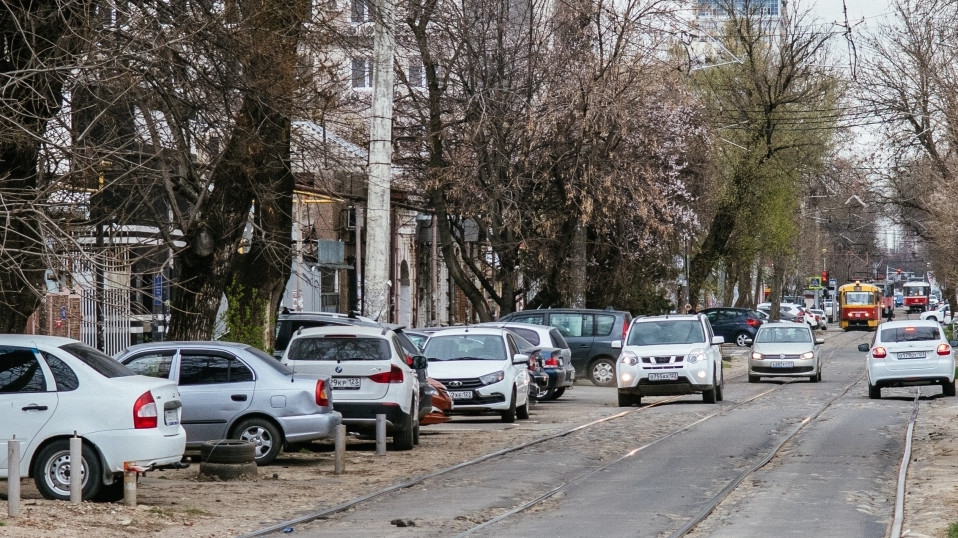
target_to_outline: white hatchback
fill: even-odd
[[[0,414],[3,426],[0,442],[0,479],[9,477],[8,442],[14,435],[20,445],[20,476],[32,476],[41,494],[48,499],[69,500],[71,476],[81,477],[83,499],[120,500],[123,496],[122,472],[126,463],[146,469],[180,464],[185,448],[186,434],[180,423],[182,406],[177,386],[174,382],[138,375],[94,348],[68,338],[31,335],[0,335]],[[69,445],[74,432],[82,439],[82,465],[71,464]]]
[[[946,340],[941,326],[935,320],[904,320],[881,323],[878,327],[872,344],[859,344],[858,350],[866,353],[869,398],[881,399],[881,389],[885,387],[895,387],[925,385],[940,385],[944,396],[956,396],[954,348],[958,342]]]
[[[641,403],[641,397],[649,395],[668,395],[702,393],[705,404],[723,400],[723,389],[722,358],[720,348],[725,338],[714,335],[709,321],[704,314],[642,317],[633,319],[616,365],[616,372],[619,406],[625,407]]]
[[[503,422],[514,422],[516,418],[529,419],[529,384],[531,380],[528,368],[529,356],[519,351],[533,346],[508,330],[498,328],[464,327],[441,330],[430,335],[424,346],[424,353],[428,359],[430,375],[445,385],[454,401],[454,412],[498,411]]]

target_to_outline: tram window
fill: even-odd
[[[850,292],[846,294],[845,301],[845,305],[865,305],[874,304],[872,300],[869,293],[865,292]]]

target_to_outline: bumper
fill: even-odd
[[[186,447],[186,433],[181,426],[177,433],[172,435],[161,435],[154,429],[132,430],[118,430],[92,433],[85,436],[97,448],[103,459],[105,476],[124,471],[124,463],[129,462],[135,466],[149,468],[163,466],[174,465],[181,461]]]
[[[799,376],[804,377],[817,375],[820,369],[820,365],[814,360],[790,360],[789,362],[794,363],[792,367],[783,368],[770,366],[774,362],[781,362],[777,360],[755,360],[749,359],[748,366],[748,375],[766,377],[794,377]]]
[[[881,387],[897,387],[926,385],[955,382],[955,367],[953,362],[942,362],[944,363],[932,368],[920,370],[902,371],[890,370],[883,366],[872,366],[868,371],[869,382],[872,386]]]
[[[617,385],[619,393],[628,393],[638,396],[650,396],[677,395],[699,393],[714,387],[715,380],[712,375],[712,366],[707,360],[695,364],[691,364],[679,369],[644,369],[637,366],[626,366],[621,363],[617,364]],[[649,374],[669,373],[675,372],[678,377],[674,380],[649,380]]]
[[[320,439],[334,438],[336,427],[342,423],[342,414],[336,410],[327,413],[282,417],[277,419],[283,431],[286,442],[302,442]]]
[[[575,369],[571,367],[566,369],[562,368],[545,368],[545,372],[548,376],[549,380],[546,389],[553,389],[557,388],[570,387],[574,384],[575,378]]]
[[[509,409],[511,404],[510,399],[512,387],[512,383],[504,380],[497,383],[473,389],[472,391],[473,397],[469,399],[455,399],[452,413],[458,413],[480,411],[505,411]],[[521,399],[521,394],[517,394],[517,400]]]
[[[392,431],[399,425],[407,423],[410,415],[397,404],[345,403],[338,401],[334,403],[334,407],[341,415],[341,423],[348,426],[358,426],[364,429],[370,429],[375,428],[377,414],[385,414],[387,430]]]

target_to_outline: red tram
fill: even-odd
[[[911,281],[903,284],[903,303],[905,308],[907,308],[909,313],[919,312],[923,312],[928,309],[931,286],[928,282],[920,281]]]

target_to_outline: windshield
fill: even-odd
[[[432,336],[427,340],[424,352],[429,361],[464,360],[502,360],[507,356],[502,336],[493,334],[461,334],[463,335]]]
[[[847,292],[845,295],[845,304],[850,306],[855,305],[867,305],[872,304],[871,299],[872,295],[867,292]]]
[[[758,332],[755,339],[755,343],[810,343],[812,340],[810,331],[801,327],[790,328],[776,327],[771,328],[761,327]]]
[[[646,321],[635,323],[629,333],[627,345],[636,346],[703,343],[705,339],[701,323],[697,320],[663,320],[659,321]]]

